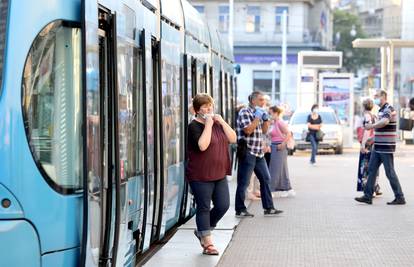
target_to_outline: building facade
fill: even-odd
[[[277,102],[287,103],[295,109],[297,93],[296,83],[297,75],[297,52],[304,50],[330,50],[332,46],[332,10],[329,0],[276,0],[272,1],[254,0],[245,1],[234,0],[234,25],[233,29],[234,43],[234,54],[236,63],[241,64],[241,73],[238,77],[238,103],[247,102],[247,96],[254,90],[261,90],[271,95],[273,72],[270,64],[275,61],[278,63],[275,69],[275,85]],[[204,14],[209,24],[218,29],[223,36],[228,36],[229,28],[229,8],[228,1],[200,0],[190,1],[199,12]],[[282,52],[281,46],[282,42],[282,15],[285,10],[287,14],[287,47],[286,90],[281,93],[280,86],[280,75]]]
[[[408,98],[414,97],[414,47],[412,48],[405,48],[401,50],[401,95],[405,96],[405,101],[408,101]],[[414,40],[414,1],[410,0],[402,0],[402,39],[407,40]]]

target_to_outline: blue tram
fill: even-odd
[[[216,101],[216,111],[234,125],[234,102],[236,91],[231,49],[215,30],[209,27],[193,7],[184,0],[40,0],[34,1],[12,0],[0,0],[0,266],[135,266],[140,258],[177,226],[190,218],[194,212],[194,202],[184,178],[186,126],[191,118],[188,112],[189,103],[196,92],[208,92]]]

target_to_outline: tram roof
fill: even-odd
[[[207,24],[209,31],[211,47],[213,51],[220,54],[221,52],[220,41],[219,36],[217,31],[214,27],[209,24]]]
[[[159,10],[160,4],[159,0],[141,0],[142,4],[143,4],[151,9],[158,10]]]
[[[183,8],[184,14],[185,28],[186,32],[194,37],[204,44],[208,46],[210,46],[210,36],[208,28],[204,20],[200,14],[198,12],[191,4],[186,1],[182,1]]]
[[[184,26],[184,20],[183,13],[181,7],[181,1],[179,0],[161,0],[161,15],[173,23],[180,27]],[[176,8],[179,7],[181,8]]]
[[[226,58],[226,59],[230,61],[234,61],[232,50],[230,47],[228,40],[228,39],[222,37],[222,36],[216,29],[217,34],[219,35],[221,50],[221,55]]]

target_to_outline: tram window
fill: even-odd
[[[220,87],[220,82],[219,71],[217,70],[213,70],[213,76],[212,74],[213,80],[213,97],[215,101],[215,113],[221,114],[221,104]]]
[[[38,35],[32,45],[26,60],[22,84],[22,101],[25,127],[29,143],[33,156],[46,180],[56,189],[60,192],[65,192],[65,190],[78,189],[82,187],[82,161],[81,157],[82,153],[81,127],[82,123],[81,94],[81,29],[73,27],[62,21],[56,21],[47,25]]]
[[[199,72],[200,78],[200,82],[199,87],[197,92],[202,93],[206,93],[206,80],[206,64],[203,64],[200,70],[200,74]]]
[[[118,46],[117,50],[118,68],[118,114],[119,146],[120,176],[122,180],[134,177],[143,174],[144,137],[143,126],[143,108],[142,73],[142,55],[139,50],[135,45],[119,36],[118,37]]]
[[[197,61],[194,59],[192,59],[191,67],[191,71],[192,89],[192,97],[194,97],[198,91],[200,89],[198,88],[197,87]]]
[[[7,18],[8,6],[8,0],[0,0],[0,92],[1,94],[2,82],[2,77],[4,60],[4,56],[6,40],[6,27],[7,23],[6,22]]]

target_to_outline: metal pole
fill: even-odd
[[[389,49],[389,60],[388,65],[389,63],[389,83],[387,93],[388,91],[388,102],[392,105],[393,105],[394,97],[394,46],[391,42],[390,44]]]
[[[272,66],[272,83],[271,98],[271,103],[274,104],[275,102],[275,74],[276,70],[274,66]]]
[[[297,102],[297,108],[300,107],[301,107],[302,103],[301,95],[302,95],[301,83],[302,75],[302,59],[301,52],[299,52],[298,55],[297,76],[296,96],[297,98],[296,104]]]
[[[234,18],[234,0],[229,0],[229,30],[228,39],[230,47],[232,50],[232,52],[234,48],[233,47],[234,43],[233,36]]]
[[[385,47],[381,47],[381,83],[381,89],[385,90],[386,85],[387,81],[387,60],[386,49]]]
[[[285,100],[287,89],[286,69],[287,67],[287,11],[285,10],[283,11],[282,20],[282,64],[281,69],[280,90],[280,101],[282,102],[286,102],[286,98]]]

